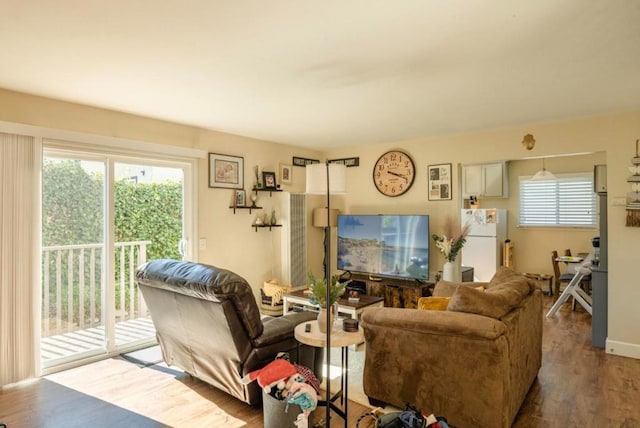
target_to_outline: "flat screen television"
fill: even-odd
[[[429,276],[429,215],[339,215],[337,230],[338,239],[337,268],[345,271],[363,273],[378,276],[410,278],[421,280],[427,280]]]

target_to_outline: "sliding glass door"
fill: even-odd
[[[46,156],[43,161],[42,204],[42,261],[42,313],[41,358],[44,369],[51,364],[68,362],[70,358],[82,358],[106,351],[106,299],[105,226],[106,179],[107,165],[104,160],[87,158]]]
[[[41,358],[43,369],[102,354],[109,355],[149,344],[155,340],[155,331],[135,280],[135,268],[150,258],[184,258],[189,252],[186,229],[190,222],[185,221],[187,202],[192,174],[190,165],[157,160],[50,150],[45,150],[43,165],[43,258]]]
[[[184,170],[180,168],[161,166],[150,164],[115,162],[114,167],[114,210],[113,214],[114,258],[114,316],[115,320],[114,341],[117,348],[139,344],[155,339],[155,331],[140,292],[135,281],[135,268],[149,259],[167,258],[180,259],[184,256]]]

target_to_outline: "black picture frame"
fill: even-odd
[[[276,180],[276,172],[264,171],[262,173],[263,183],[263,187],[266,189],[276,189],[277,185]]]

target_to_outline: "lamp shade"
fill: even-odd
[[[535,174],[531,179],[533,181],[546,181],[557,180],[556,176],[549,171],[547,171],[545,167],[544,159],[543,157],[542,164],[542,169]]]
[[[327,195],[327,189],[331,195],[346,193],[346,165],[332,163],[328,164],[316,163],[318,164],[310,164],[306,166],[306,194]],[[327,178],[329,178],[329,186],[327,186]],[[328,175],[327,173],[328,166]]]
[[[329,226],[333,227],[337,226],[337,221],[339,210],[337,209],[329,209],[329,215],[327,215],[327,208],[315,208],[313,211],[313,226],[318,227],[325,227]],[[330,219],[328,225],[327,222],[328,218]]]
[[[530,179],[533,181],[546,181],[557,180],[556,176],[550,172],[545,169],[539,171]]]

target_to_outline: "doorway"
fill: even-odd
[[[106,357],[155,343],[155,330],[135,280],[136,267],[152,258],[182,259],[189,256],[191,247],[187,238],[192,224],[190,220],[192,164],[155,159],[49,149],[45,146],[43,163],[42,200],[43,221],[42,228],[42,311],[41,362],[43,369],[69,364],[85,359]]]

